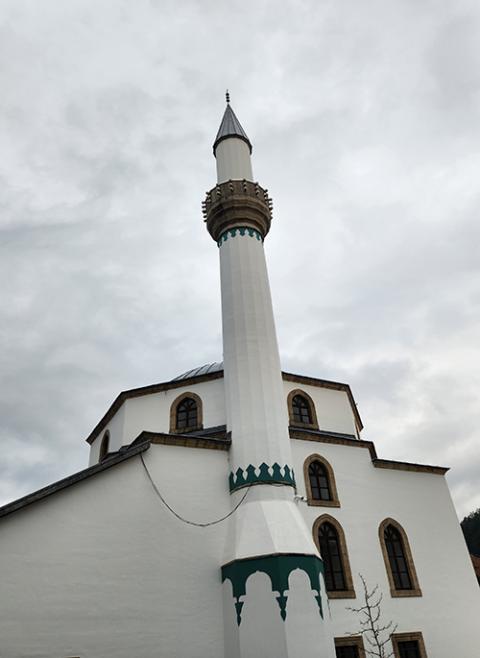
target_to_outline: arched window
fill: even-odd
[[[170,416],[170,431],[174,433],[182,433],[200,429],[202,428],[202,408],[201,399],[195,394],[189,392],[178,397],[172,404]]]
[[[295,422],[302,424],[312,424],[312,418],[310,406],[306,398],[301,395],[296,395],[293,397],[292,404],[293,418]]]
[[[379,532],[379,536],[388,577],[392,596],[421,596],[421,590],[420,590],[413,560],[406,534],[402,527],[398,523],[391,519],[387,519],[380,524]]]
[[[190,429],[198,426],[198,410],[197,403],[194,399],[187,397],[182,400],[177,406],[176,411],[176,429]]]
[[[109,449],[109,444],[110,434],[108,430],[104,433],[100,446],[99,457],[99,462],[103,461],[106,457],[108,455]]]
[[[327,514],[317,519],[314,525],[314,538],[324,563],[324,575],[326,588],[329,598],[354,598],[355,595],[346,545],[343,531],[339,523]]]
[[[290,392],[287,400],[289,412],[289,419],[290,425],[307,427],[313,429],[318,429],[317,419],[313,400],[303,391],[297,389]]]
[[[304,474],[306,487],[307,499],[308,504],[314,506],[340,507],[333,470],[327,459],[315,454],[308,457],[304,464]]]

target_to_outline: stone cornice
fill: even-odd
[[[372,465],[376,468],[427,473],[438,475],[444,475],[448,472],[449,468],[439,466],[413,463],[401,461],[382,459],[378,458],[374,443],[370,441],[359,440],[353,437],[349,438],[345,435],[339,435],[334,433],[330,434],[321,431],[305,430],[290,427],[289,430],[291,439],[301,440],[368,449],[370,454]]]
[[[147,441],[152,444],[160,444],[173,446],[195,448],[219,450],[228,451],[231,445],[231,439],[227,438],[220,438],[208,436],[200,436],[193,434],[172,434],[147,431],[143,431],[135,440],[132,445],[139,443],[141,444]]]
[[[201,383],[223,378],[223,370],[217,371],[198,376],[154,384],[124,391],[119,394],[107,411],[90,433],[85,440],[90,444],[96,439],[99,434],[122,406],[125,400],[175,389],[184,388]],[[348,384],[298,375],[290,373],[282,372],[282,377],[284,381],[289,381],[306,384],[322,388],[345,391],[349,398],[354,415],[361,430],[363,427],[357,408]]]
[[[354,398],[350,387],[348,384],[306,376],[296,374],[292,373],[282,372],[283,381],[288,381],[334,390],[345,391],[348,397],[351,407],[354,414],[358,431],[363,430],[363,424]]]

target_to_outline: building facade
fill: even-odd
[[[374,444],[361,438],[362,423],[349,385],[281,371],[263,245],[270,228],[272,205],[266,190],[253,180],[250,142],[228,102],[214,146],[218,182],[207,195],[203,208],[207,227],[220,253],[224,361],[187,372],[171,381],[121,393],[87,439],[90,446],[89,468],[1,508],[0,555],[3,594],[0,598],[0,657],[85,658],[361,658],[368,655],[368,640],[360,634],[359,615],[348,609],[363,606],[363,581],[382,592],[381,620],[394,623],[387,633],[388,647],[397,658],[478,658],[475,622],[480,612],[480,593],[444,476],[447,468],[378,458]]]

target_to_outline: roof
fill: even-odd
[[[152,444],[221,451],[228,451],[231,446],[231,439],[225,425],[206,429],[201,431],[182,434],[174,434],[158,432],[142,431],[130,445],[122,447],[118,452],[110,454],[102,461],[25,496],[0,507],[0,518],[8,515],[102,472],[149,449]],[[443,467],[390,460],[378,459],[374,444],[370,441],[359,440],[353,435],[344,434],[319,430],[310,430],[289,426],[289,438],[369,449],[372,465],[377,468],[444,475],[449,469]],[[480,583],[480,557],[471,555],[475,571]]]
[[[164,391],[213,380],[223,378],[223,362],[213,362],[187,371],[169,381],[150,385],[124,391],[120,393],[86,439],[90,445],[122,406],[125,400],[146,395],[158,393]],[[282,372],[283,381],[288,381],[325,388],[344,391],[347,395],[359,430],[363,429],[363,424],[355,401],[349,385],[344,383],[299,375],[291,373]]]
[[[69,476],[5,505],[0,508],[0,517],[5,516],[32,503],[36,502],[45,498],[50,495],[108,469],[150,448],[150,441],[145,441],[137,445],[133,445],[122,448],[117,452],[107,457],[101,462]]]
[[[179,375],[172,379],[172,381],[179,381],[208,374],[215,372],[223,372],[223,362],[214,362],[187,371]]]
[[[252,146],[250,141],[229,103],[227,101],[227,106],[224,113],[219,129],[217,133],[213,147],[214,155],[217,146],[222,141],[230,137],[235,137],[244,141],[249,147],[251,154],[252,150]]]

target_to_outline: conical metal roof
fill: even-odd
[[[229,103],[228,101],[227,106],[224,113],[213,147],[214,154],[219,143],[223,140],[230,137],[235,137],[241,139],[246,142],[249,147],[251,154],[252,150],[252,146],[250,141]]]

